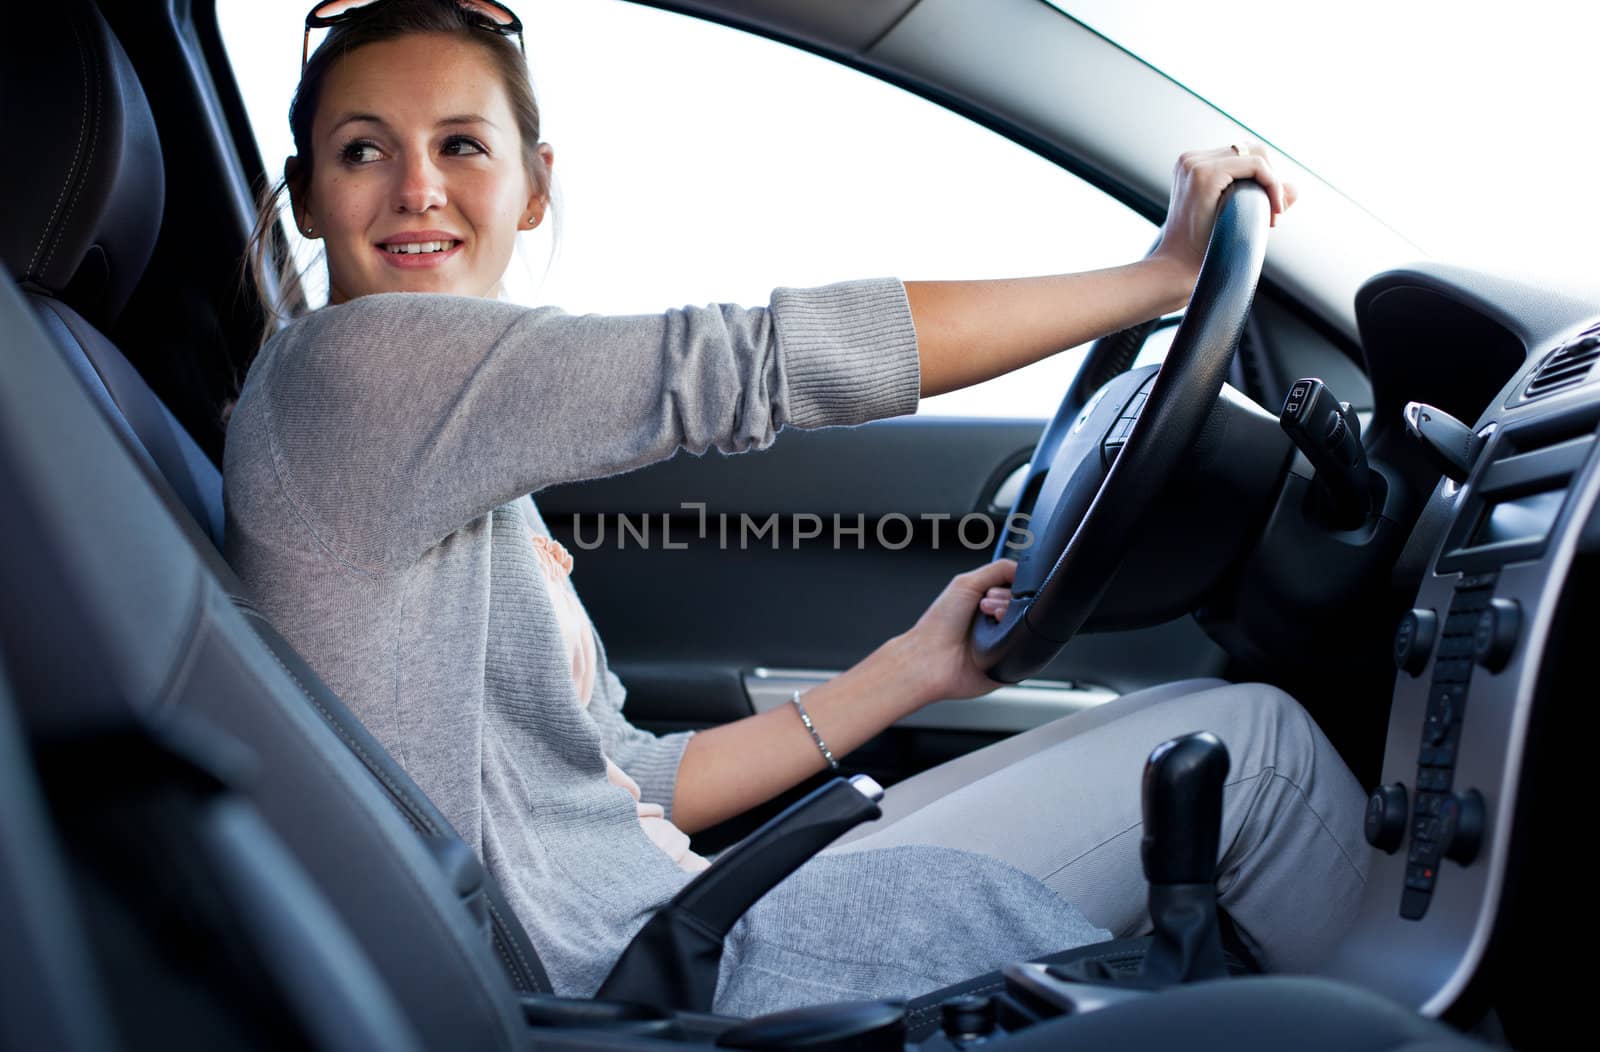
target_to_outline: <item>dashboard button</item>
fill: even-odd
[[[1401,919],[1414,920],[1419,920],[1426,914],[1431,898],[1431,891],[1411,888],[1408,880],[1408,888],[1403,892],[1400,910]]]

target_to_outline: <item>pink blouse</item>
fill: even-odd
[[[548,590],[560,628],[564,649],[569,656],[579,703],[587,707],[592,697],[596,672],[596,653],[592,626],[575,593],[566,583],[572,568],[572,556],[559,542],[530,530],[533,547],[547,578]],[[690,838],[664,817],[663,806],[643,803],[638,784],[610,759],[606,758],[607,781],[633,796],[641,826],[648,837],[682,869],[689,872],[698,872],[707,868],[710,861],[689,850]]]

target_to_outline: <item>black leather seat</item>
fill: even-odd
[[[219,547],[222,537],[221,477],[216,468],[118,350],[99,331],[118,316],[144,272],[155,245],[163,211],[164,179],[159,138],[137,77],[97,12],[75,14],[52,7],[45,20],[34,15],[5,34],[5,129],[28,144],[29,163],[9,166],[3,178],[8,214],[0,229],[0,251],[57,344],[77,351],[68,360],[141,463],[165,479],[189,513]]]

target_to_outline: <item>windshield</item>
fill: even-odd
[[[1589,0],[1346,0],[1339,4],[1285,4],[1276,0],[1241,0],[1223,7],[1185,0],[1050,0],[1056,7],[1172,77],[1319,176],[1422,249],[1441,260],[1580,277],[1593,274],[1600,215],[1594,184],[1600,169],[1600,137],[1594,133],[1594,47],[1600,36],[1600,5]]]

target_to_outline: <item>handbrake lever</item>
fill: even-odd
[[[877,819],[884,790],[869,776],[856,775],[848,780],[835,778],[789,807],[722,855],[654,915],[628,945],[595,996],[600,999],[640,1002],[668,1011],[711,1011],[724,937],[755,902],[834,840],[862,822]]]

